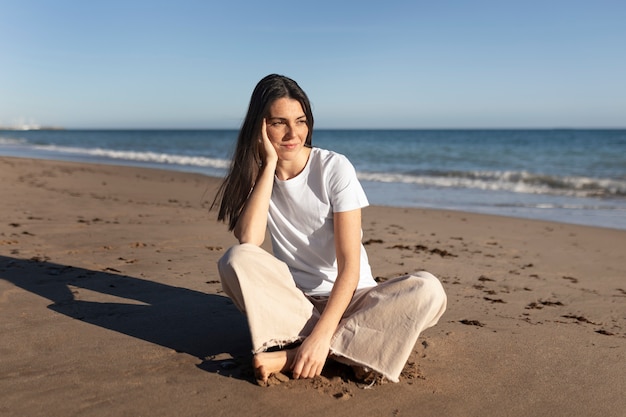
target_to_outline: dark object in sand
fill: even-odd
[[[460,323],[467,325],[471,325],[475,326],[482,327],[485,325],[483,324],[477,320],[472,320],[462,319],[464,320],[460,320]]]

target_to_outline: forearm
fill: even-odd
[[[344,271],[338,276],[328,301],[321,316],[316,325],[313,331],[314,334],[330,339],[335,332],[338,326],[340,321],[351,301],[357,286],[359,278],[359,273],[358,268],[351,268]]]
[[[267,217],[273,186],[275,168],[275,164],[268,164],[263,166],[258,178],[234,229],[234,234],[240,243],[250,243],[259,246],[264,242],[267,224]]]

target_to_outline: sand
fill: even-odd
[[[430,270],[444,282],[450,305],[438,325],[422,333],[399,384],[390,383],[368,387],[355,381],[347,369],[330,363],[323,376],[312,380],[287,380],[266,388],[256,386],[250,365],[251,357],[246,321],[222,292],[215,265],[218,258],[235,240],[208,209],[218,181],[201,175],[147,169],[1,157],[0,168],[0,415],[5,416],[328,416],[624,416],[626,404],[626,231],[447,211],[372,207],[363,211],[364,239],[375,275],[381,280],[418,269]]]

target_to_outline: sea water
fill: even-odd
[[[626,229],[626,130],[330,130],[318,129],[313,133],[313,145],[345,154],[354,165],[371,204],[401,207],[421,207],[457,210],[622,229]],[[39,130],[35,131],[0,131],[0,155],[142,166],[194,172],[220,177],[225,174],[237,137],[237,130]]]

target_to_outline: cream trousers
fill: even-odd
[[[337,361],[352,365],[364,366],[381,374],[396,383],[421,331],[435,325],[445,310],[447,299],[439,279],[427,272],[421,271],[413,274],[389,280],[375,287],[357,290],[332,339],[330,352]],[[272,347],[280,347],[304,339],[311,332],[324,308],[327,297],[309,297],[296,287],[287,265],[259,247],[251,244],[242,244],[231,247],[218,262],[218,267],[223,289],[238,309],[246,315],[249,325],[254,353],[262,352]]]

